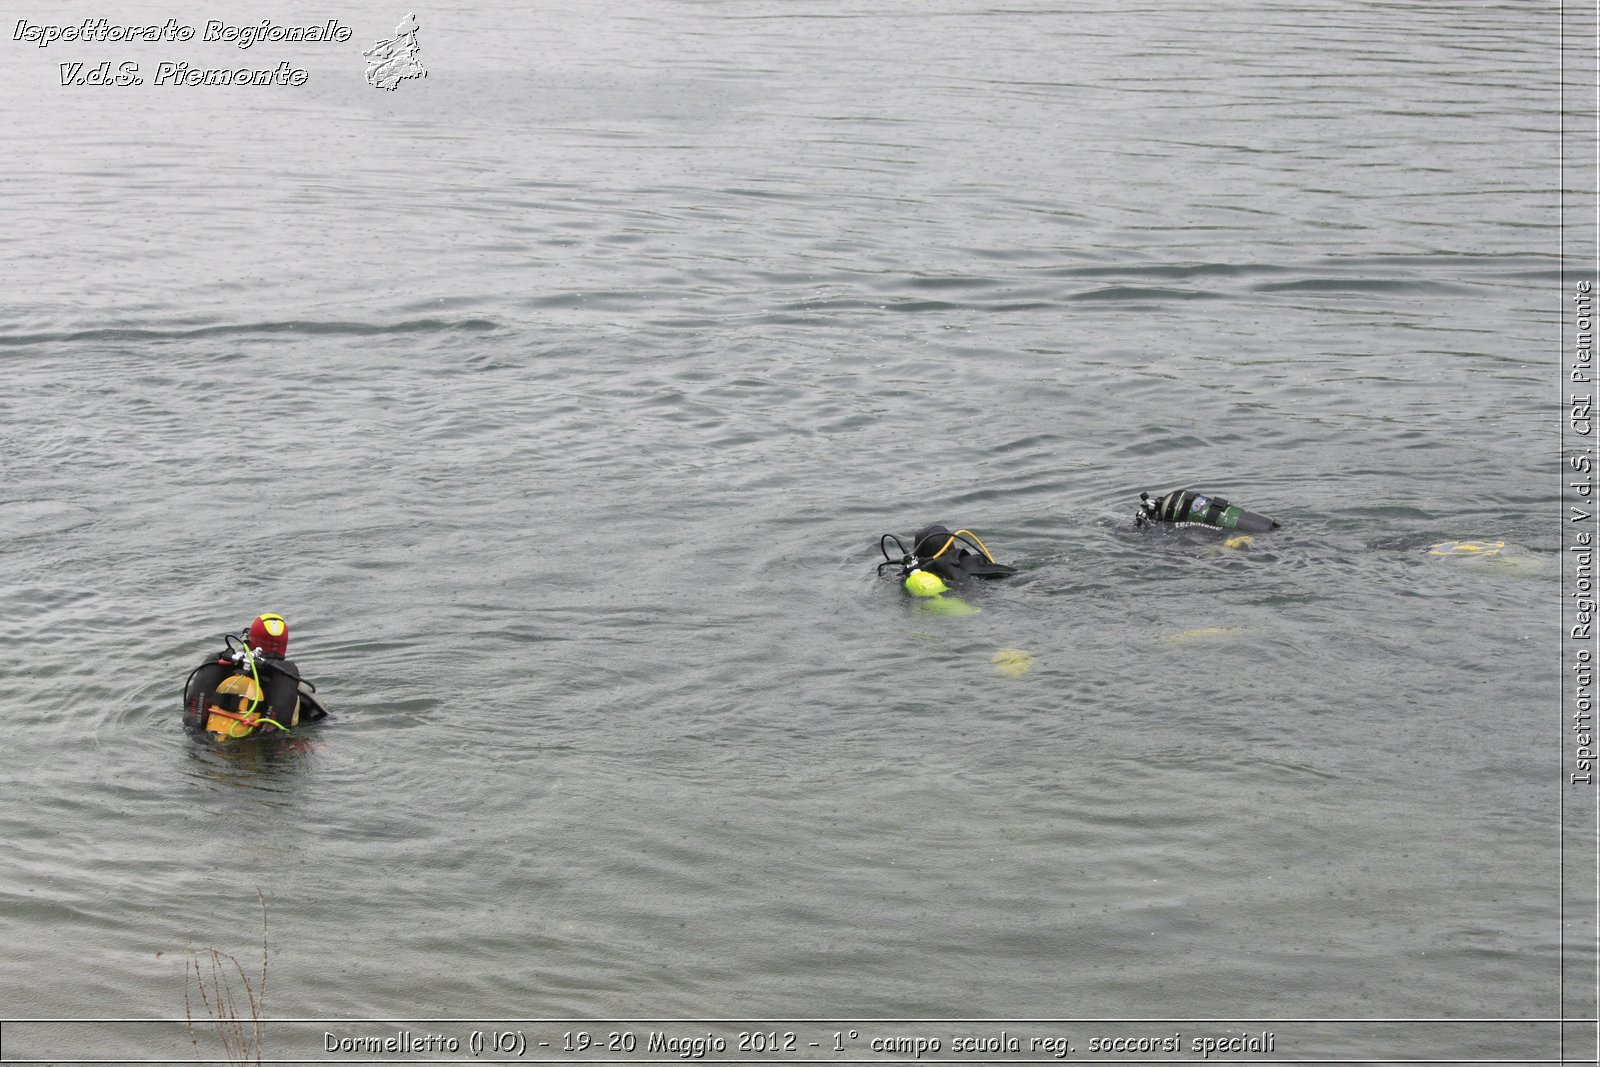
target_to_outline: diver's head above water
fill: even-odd
[[[286,655],[289,634],[286,622],[281,616],[273,613],[264,613],[256,618],[249,627],[247,633],[248,647],[258,652],[281,658]]]

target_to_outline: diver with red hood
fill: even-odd
[[[184,696],[184,726],[219,740],[232,740],[259,734],[286,733],[297,726],[324,718],[327,714],[314,695],[315,686],[303,678],[294,662],[286,658],[289,633],[286,621],[278,614],[266,613],[257,617],[241,635],[226,634],[224,648],[197,667],[186,680]]]

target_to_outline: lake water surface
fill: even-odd
[[[767,1024],[802,1035],[800,1058],[840,1060],[833,1034],[940,1036],[1010,1033],[1069,1036],[1080,1061],[1096,1036],[1183,1034],[1184,1050],[1106,1058],[1187,1060],[1190,1036],[1274,1033],[1273,1059],[1555,1060],[1562,1054],[1563,972],[1593,975],[1590,925],[1564,928],[1560,623],[1560,14],[1552,4],[1236,0],[1215,4],[603,2],[492,10],[452,3],[417,11],[426,78],[373,90],[361,56],[406,10],[250,5],[238,22],[343,20],[350,43],[106,43],[2,43],[4,235],[0,235],[0,680],[5,685],[5,804],[0,810],[0,1016],[8,1059],[219,1056],[183,1028],[188,950],[214,947],[258,966],[264,896],[271,956],[266,1008],[268,1056],[333,1062],[322,1037],[469,1029],[479,1019],[558,1043],[569,1030],[732,1034]],[[184,674],[260,611],[279,611],[333,718],[285,744],[214,749],[187,739],[177,717]],[[971,529],[1022,575],[966,594],[977,615],[934,616],[873,575],[879,537],[934,522]],[[1225,495],[1284,524],[1245,549],[1130,528],[1137,495],[1189,485]],[[61,86],[58,63],[102,60],[308,69],[300,87]],[[202,23],[220,8],[118,4],[113,21]],[[67,24],[112,9],[23,3],[5,17]],[[1429,545],[1460,538],[1507,542],[1498,558],[1431,556]]]

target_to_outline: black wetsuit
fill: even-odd
[[[951,587],[968,578],[992,579],[1007,577],[1017,573],[1014,567],[993,562],[982,555],[967,548],[964,540],[957,538],[944,526],[935,524],[918,531],[914,538],[914,552],[917,567],[935,574]]]
[[[326,714],[314,700],[301,700],[300,684],[301,676],[294,662],[276,653],[256,653],[256,666],[264,698],[252,708],[264,717],[291,728],[302,722],[313,722]],[[216,690],[223,680],[235,675],[250,675],[249,667],[236,662],[233,652],[225,649],[201,664],[189,678],[184,695],[184,724],[190,728],[203,729],[209,707],[215,704],[236,713],[246,709],[232,706],[238,702],[234,696],[218,696]]]

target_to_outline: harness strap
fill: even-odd
[[[269,725],[287,734],[292,732],[285,726],[273,719],[264,716],[252,719],[240,714],[236,714],[217,707],[212,707],[208,710],[210,714],[219,715],[254,728]]]

